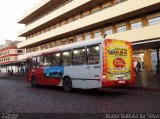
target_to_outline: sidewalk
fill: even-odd
[[[25,76],[23,75],[19,75],[15,74],[17,75],[14,74],[9,76],[10,75],[6,75],[6,73],[0,73],[0,79],[20,79],[24,80],[25,78]]]
[[[6,78],[6,73],[0,73],[0,79]]]
[[[152,91],[156,92],[160,92],[160,80],[157,80],[155,74],[157,73],[155,72],[138,72],[138,75],[137,73],[135,78],[136,82],[135,85],[127,87],[127,89],[139,90]]]

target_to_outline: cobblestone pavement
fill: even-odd
[[[123,89],[111,89],[89,90],[74,90],[74,92],[70,93],[68,93],[64,92],[62,88],[54,87],[47,87],[33,88],[23,80],[0,79],[0,112],[11,111],[19,113],[54,113],[108,113],[113,112],[120,113],[124,112],[141,113],[146,113],[148,112],[153,113],[160,112],[160,93],[156,92],[152,92],[138,91]]]

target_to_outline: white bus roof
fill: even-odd
[[[57,48],[63,51],[66,50],[78,48],[87,46],[101,43],[104,39],[100,37],[101,38],[96,38],[84,41],[76,42],[77,43],[67,44],[62,46],[54,47]],[[54,49],[54,48],[53,47],[53,49]]]
[[[56,47],[43,50],[34,52],[35,53],[30,53],[29,56],[31,57],[44,54],[48,54],[53,52],[66,51],[64,50],[74,49],[87,46],[101,43],[104,41],[104,38],[100,37],[101,38],[96,38],[84,41],[76,42],[77,43],[68,44],[60,46],[58,46]]]

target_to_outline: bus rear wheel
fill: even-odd
[[[65,77],[63,80],[63,87],[66,92],[71,92],[72,90],[72,82],[70,78],[69,77]]]
[[[33,77],[31,79],[31,86],[35,88],[36,87],[38,87],[38,85],[36,81],[36,79],[37,78]]]

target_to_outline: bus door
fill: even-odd
[[[72,75],[71,73],[72,77],[73,77],[77,79],[86,79],[91,80],[89,79],[95,80],[100,79],[100,68],[101,70],[100,63],[100,48],[99,44],[97,45],[95,45],[89,46],[85,48],[85,47],[73,50],[73,66],[71,70],[72,70]]]

